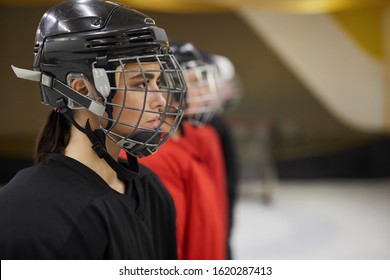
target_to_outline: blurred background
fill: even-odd
[[[390,0],[134,0],[120,0],[125,3],[151,16],[159,26],[165,28],[170,39],[190,41],[205,51],[230,57],[242,82],[243,95],[237,108],[222,115],[230,126],[236,142],[240,171],[239,199],[235,208],[235,222],[233,232],[233,258],[242,259],[390,259],[390,150]],[[35,138],[50,109],[41,105],[38,86],[34,83],[17,79],[12,72],[10,65],[31,69],[36,26],[44,12],[59,0],[0,0],[0,19],[2,34],[0,73],[0,166],[0,185],[6,184],[20,168],[30,165]]]

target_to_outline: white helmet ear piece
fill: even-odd
[[[92,70],[95,87],[98,92],[106,99],[108,96],[110,92],[110,83],[106,72],[104,68],[93,68]]]

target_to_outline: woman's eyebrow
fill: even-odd
[[[131,80],[136,79],[143,79],[144,77],[148,79],[153,79],[155,78],[155,74],[149,73],[141,73],[137,75],[130,78]]]

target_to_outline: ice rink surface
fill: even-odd
[[[234,213],[235,222],[232,237],[233,259],[288,260],[374,260],[384,259],[390,260],[390,179],[384,180],[354,180],[332,181],[282,181],[277,183],[271,201],[265,204],[261,197],[264,187],[261,182],[246,182],[241,184],[239,191],[240,195]]]

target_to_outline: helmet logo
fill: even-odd
[[[155,21],[153,19],[149,18],[145,18],[144,21],[145,24],[154,25],[155,25]]]
[[[95,26],[99,27],[101,25],[102,21],[100,17],[96,18],[94,18],[91,23],[94,27]]]

